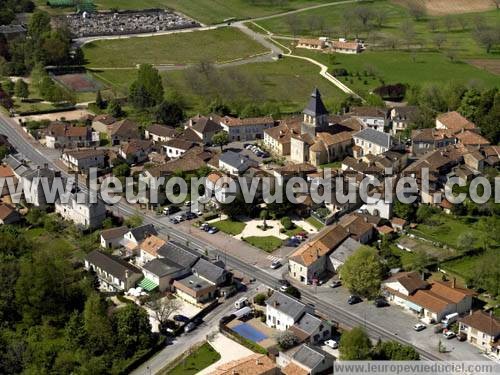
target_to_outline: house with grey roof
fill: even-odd
[[[368,155],[373,155],[375,156],[383,153],[391,149],[395,146],[395,140],[390,134],[375,130],[371,128],[365,128],[358,132],[353,135],[354,144],[353,149],[353,153],[355,158],[359,159],[364,157]]]
[[[305,304],[291,296],[277,291],[275,291],[271,297],[270,296],[266,302],[266,324],[271,327],[283,331],[287,330],[297,322],[301,318],[303,314],[307,312],[312,314],[313,310],[311,306]]]
[[[291,349],[287,352],[280,352],[276,362],[284,374],[310,374],[312,375],[330,373],[329,371],[333,365],[334,357],[318,347],[306,344],[304,344],[299,347]]]
[[[211,283],[194,275],[190,275],[190,276],[180,279],[174,281],[173,286],[175,290],[178,297],[192,304],[196,305],[201,306],[205,303],[214,299],[217,291],[217,287]]]
[[[207,260],[202,258],[201,258],[192,266],[192,273],[197,276],[201,278],[214,285],[219,286],[225,283],[229,280],[230,276],[229,272],[222,267]]]
[[[135,285],[143,276],[140,269],[129,263],[117,257],[105,253],[98,250],[94,250],[85,257],[85,269],[89,271],[95,272],[99,280],[101,289],[110,292],[115,292],[126,291],[135,286]]]
[[[340,266],[342,266],[349,257],[357,250],[363,245],[360,242],[350,237],[349,237],[343,241],[341,245],[340,245],[330,254],[329,259],[330,265],[329,263],[329,268],[337,272]]]
[[[221,125],[217,122],[211,117],[200,116],[190,119],[189,123],[189,127],[199,138],[204,144],[212,144],[212,138],[215,134],[223,129]]]
[[[240,154],[233,151],[226,151],[219,156],[219,169],[226,171],[232,175],[240,175],[242,174],[251,167],[255,167],[259,164],[248,157]]]
[[[129,250],[134,251],[138,248],[139,243],[143,241],[147,236],[152,235],[156,235],[158,234],[153,224],[145,224],[138,227],[130,229],[127,233],[124,234],[122,240],[120,244]]]
[[[144,285],[146,290],[151,290],[158,288],[160,292],[167,290],[170,286],[174,279],[183,277],[189,274],[190,270],[180,265],[165,258],[156,258],[142,265],[143,273],[146,281],[150,281],[140,284]]]
[[[353,117],[362,122],[365,127],[381,132],[384,132],[384,128],[388,125],[389,121],[389,111],[387,108],[367,106],[360,107],[353,107],[349,113]]]
[[[166,245],[161,247],[158,251],[158,256],[161,258],[165,258],[172,262],[190,270],[193,265],[197,262],[200,257],[197,253],[186,246],[174,241],[168,241]]]
[[[55,177],[59,177],[60,173],[53,170],[46,166],[35,169],[30,169],[26,168],[20,177],[20,181],[23,185],[24,200],[25,199],[27,203],[39,208],[46,208],[50,204],[55,202],[59,198],[57,195],[53,197],[54,201],[48,202],[42,185],[46,184],[50,187],[53,183]],[[21,171],[22,167],[21,165],[13,172],[16,174]],[[65,186],[65,182],[63,182],[63,186]]]
[[[172,139],[176,136],[176,130],[174,127],[157,124],[151,124],[145,131],[145,138],[151,140],[154,144],[167,142]]]
[[[318,344],[323,341],[331,337],[332,331],[332,324],[319,318],[309,313],[306,313],[302,315],[299,321],[298,321],[292,326],[288,329],[302,342],[314,344]]]

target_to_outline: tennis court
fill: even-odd
[[[242,323],[232,328],[232,330],[236,332],[240,335],[254,342],[259,342],[264,340],[267,339],[267,336],[255,328],[250,325],[246,323]]]

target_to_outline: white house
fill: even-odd
[[[111,249],[116,248],[121,246],[121,242],[123,239],[124,234],[130,230],[125,226],[113,228],[101,231],[100,239],[101,247],[104,248]]]
[[[366,128],[358,132],[353,135],[354,144],[353,151],[354,157],[358,159],[366,156],[367,155],[373,155],[375,156],[384,153],[392,148],[394,144],[394,140],[390,134],[375,130],[371,128]]]
[[[106,207],[104,203],[101,199],[97,199],[97,203],[88,203],[85,194],[81,193],[73,193],[68,195],[68,197],[63,197],[55,203],[55,212],[62,216],[63,219],[71,221],[77,225],[87,229],[94,229],[100,227],[103,221],[106,217]],[[82,198],[78,199],[78,194],[82,194]]]
[[[167,142],[175,137],[176,131],[174,127],[157,124],[153,124],[145,130],[145,139],[151,140],[154,144],[159,143],[163,143]]]
[[[64,152],[61,158],[63,162],[70,170],[80,172],[85,172],[89,170],[89,168],[105,168],[106,151],[101,149],[98,150],[94,149],[80,149],[78,150],[71,150]]]
[[[237,176],[242,174],[248,169],[253,166],[257,166],[258,163],[252,160],[248,157],[240,154],[233,151],[226,151],[219,156],[219,169],[227,172],[232,175],[236,175]]]
[[[96,273],[100,283],[100,288],[105,291],[114,292],[126,291],[135,286],[136,282],[140,280],[143,276],[140,269],[125,261],[119,258],[102,252],[98,250],[94,250],[85,257],[85,269],[89,271],[91,270]]]
[[[266,324],[270,327],[278,329],[276,330],[284,331],[288,329],[296,323],[301,318],[303,314],[307,312],[312,314],[313,310],[311,306],[307,305],[292,297],[276,290],[271,297],[266,300]]]
[[[264,130],[274,126],[274,121],[272,117],[246,118],[244,119],[225,116],[220,123],[224,131],[228,132],[230,142],[231,141],[250,141],[264,138]]]
[[[122,239],[121,244],[130,250],[135,251],[140,243],[147,237],[151,235],[156,235],[158,234],[153,224],[145,224],[138,227],[131,229],[124,234]]]
[[[48,202],[43,187],[44,181],[46,181],[48,186],[52,185],[55,178],[60,178],[60,173],[48,168],[47,166],[33,170],[27,170],[21,174],[21,182],[23,186],[24,197],[26,202],[36,207],[43,208],[47,207],[48,204],[54,202]],[[55,196],[54,199],[57,200],[58,196]]]
[[[384,133],[384,127],[388,126],[389,120],[389,116],[387,108],[375,107],[353,107],[349,114],[357,119],[362,122],[365,127],[373,129]]]
[[[481,350],[497,359],[500,359],[500,320],[491,314],[489,314],[481,310],[477,310],[462,318],[459,323],[459,332],[467,336],[467,341]]]
[[[197,145],[196,143],[182,139],[178,138],[174,138],[166,142],[164,146],[163,145],[166,155],[170,158],[178,158],[182,155],[187,151]]]

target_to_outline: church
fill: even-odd
[[[300,134],[294,134],[291,136],[290,155],[291,161],[297,163],[309,163],[316,166],[340,160],[352,153],[352,135],[362,129],[362,124],[357,120],[353,118],[338,118],[338,116],[330,116],[322,100],[319,90],[316,88],[311,95],[309,102],[303,113],[303,120],[300,130]]]

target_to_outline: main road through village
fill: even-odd
[[[345,303],[345,299],[327,287],[316,291],[307,286],[297,285],[301,291],[304,302],[313,304],[319,313],[346,328],[363,325],[371,337],[375,340],[379,339],[395,340],[402,343],[415,346],[423,359],[432,360],[457,360],[461,359],[478,360],[486,359],[465,343],[454,342],[448,353],[438,353],[435,343],[436,339],[431,340],[431,329],[427,330],[427,335],[417,340],[411,326],[412,317],[396,308],[392,307],[381,310],[373,309],[371,304],[359,304],[366,305],[364,309],[348,307]],[[275,289],[279,285],[280,274],[272,273],[267,269],[242,259],[235,252],[210,245],[205,241],[199,238],[199,231],[187,229],[182,226],[174,227],[151,212],[143,212],[125,202],[121,202],[109,208],[125,217],[137,214],[141,215],[145,223],[153,223],[163,235],[167,235],[173,240],[184,243],[188,242],[190,247],[202,253],[207,251],[213,256],[218,256],[226,261],[227,268],[238,270],[255,278],[259,282]],[[19,153],[36,165],[41,166],[48,164],[52,169],[61,170],[55,161],[60,155],[59,151],[47,149],[41,145],[25,132],[15,120],[0,113],[0,133],[5,134]],[[159,370],[162,364],[172,359],[171,355],[167,355],[169,346],[162,356],[163,351],[153,358],[156,364],[154,369]],[[230,237],[223,241],[236,241]],[[82,190],[86,190],[85,186],[81,186]],[[403,322],[401,327],[398,321]]]

